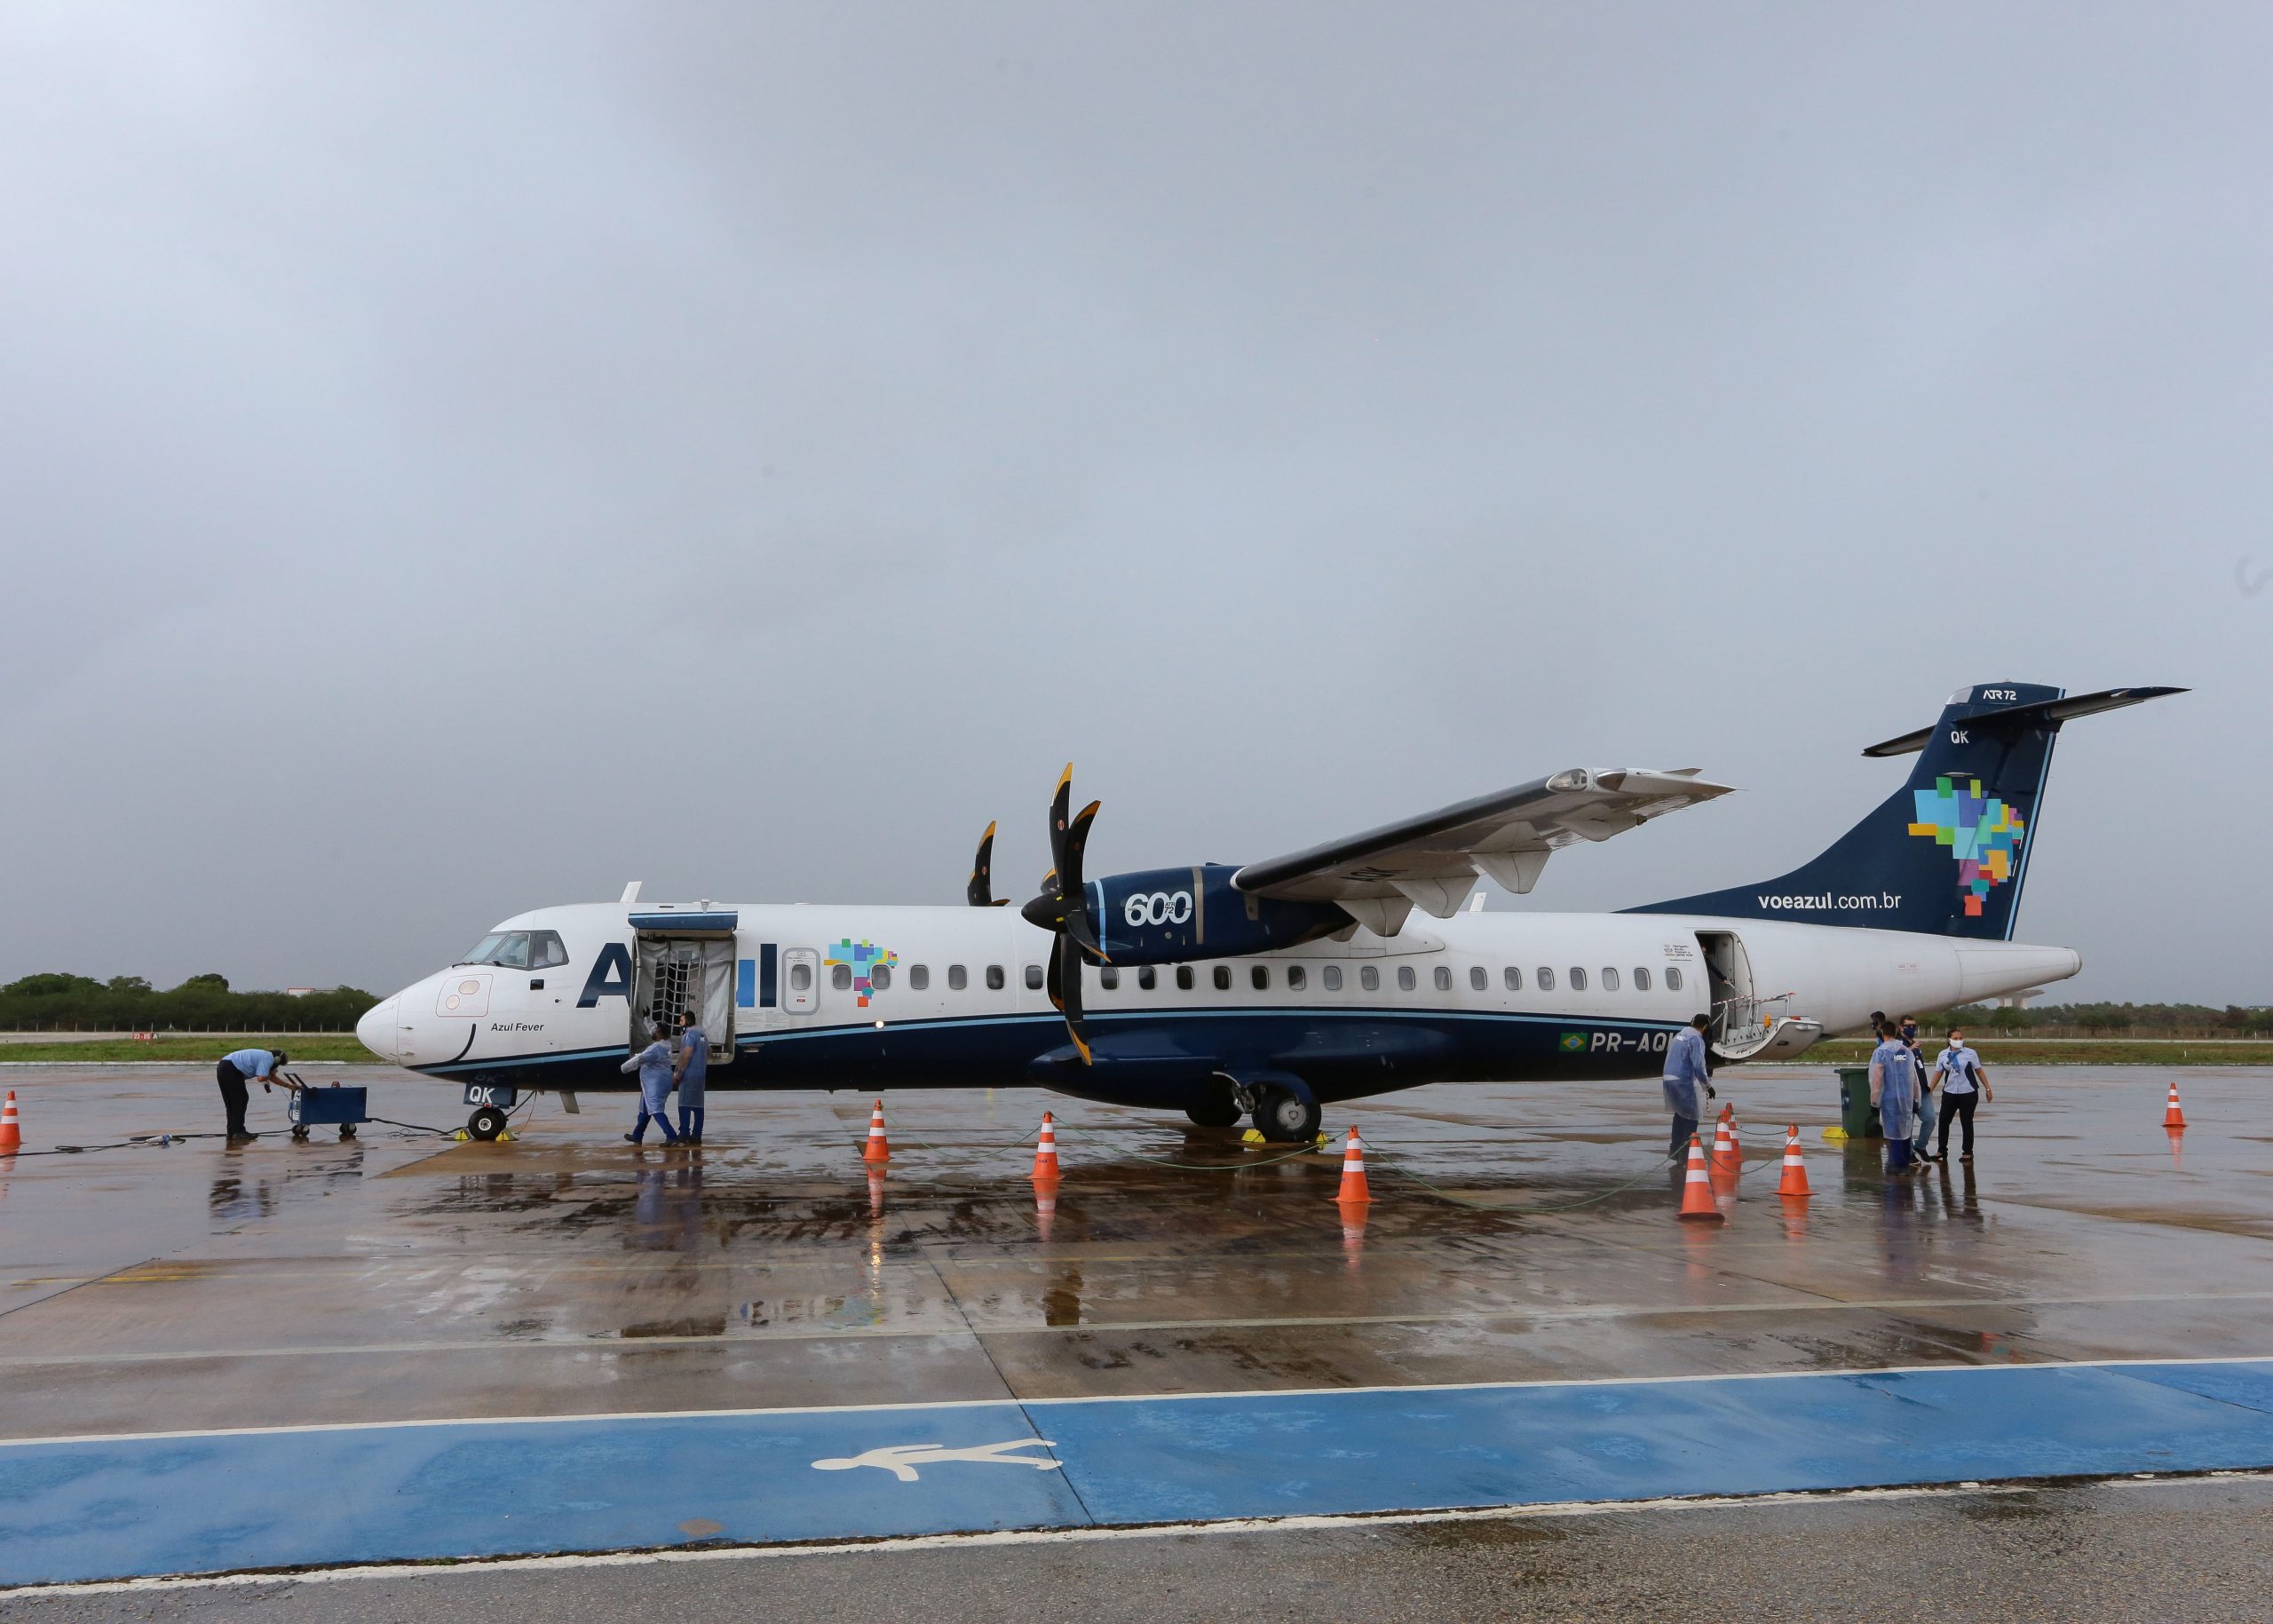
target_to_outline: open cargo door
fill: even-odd
[[[711,1066],[731,1063],[734,1051],[736,914],[702,909],[681,910],[668,907],[631,915],[630,922],[635,934],[635,978],[630,1010],[633,1047],[643,1047],[647,1041],[645,1022],[660,1022],[675,1035],[682,1015],[690,1013],[709,1036]]]

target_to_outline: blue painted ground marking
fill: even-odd
[[[968,1404],[161,1436],[0,1445],[0,1580],[18,1583],[314,1564],[671,1546],[700,1537],[761,1541],[1856,1487],[1901,1484],[2273,1466],[2273,1360],[1980,1367],[1686,1380]],[[872,1464],[812,1467],[891,1450]]]

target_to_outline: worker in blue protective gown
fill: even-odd
[[[1894,1026],[1881,1027],[1878,1044],[1870,1059],[1870,1088],[1873,1104],[1877,1105],[1887,1151],[1887,1172],[1901,1176],[1920,1169],[1913,1156],[1913,1121],[1916,1104],[1919,1073],[1913,1053]]]
[[[661,1129],[666,1145],[678,1142],[678,1136],[672,1130],[668,1113],[668,1101],[673,1081],[673,1060],[665,1029],[660,1022],[650,1026],[652,1042],[621,1066],[620,1071],[638,1073],[642,1104],[634,1129],[625,1136],[627,1141],[635,1145],[644,1144],[644,1135],[652,1118]]]
[[[1668,1047],[1660,1085],[1672,1118],[1669,1157],[1680,1158],[1706,1112],[1705,1101],[1717,1097],[1710,1081],[1705,1042],[1710,1017],[1702,1013],[1693,1016],[1689,1026],[1675,1034]]]
[[[709,1042],[707,1033],[691,1010],[681,1014],[681,1042],[677,1067],[677,1083],[679,1097],[679,1136],[693,1145],[702,1143],[704,1105]]]

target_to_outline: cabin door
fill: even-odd
[[[708,1034],[712,1065],[730,1063],[733,1054],[735,970],[733,936],[677,937],[642,931],[636,939],[636,978],[631,1007],[633,1047],[641,1049],[649,1041],[645,1024],[660,1023],[675,1037],[682,1015],[690,1015]]]

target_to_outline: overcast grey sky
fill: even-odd
[[[1550,867],[1526,907],[1610,907],[1775,874],[1826,844],[1902,778],[1859,747],[1921,725],[1964,683],[2190,684],[2196,693],[2069,729],[2048,794],[2018,934],[2079,947],[2088,968],[2058,996],[2268,1001],[2267,689],[2271,574],[2272,12],[2262,6],[1067,5],[140,5],[15,3],[0,11],[0,532],[9,614],[0,648],[0,979],[42,969],[391,988],[455,956],[501,915],[646,883],[649,898],[957,901],[978,831],[999,816],[1003,889],[1039,878],[1046,797],[1064,760],[1105,804],[1094,867],[1262,857],[1568,765],[1698,765],[1746,791]]]

